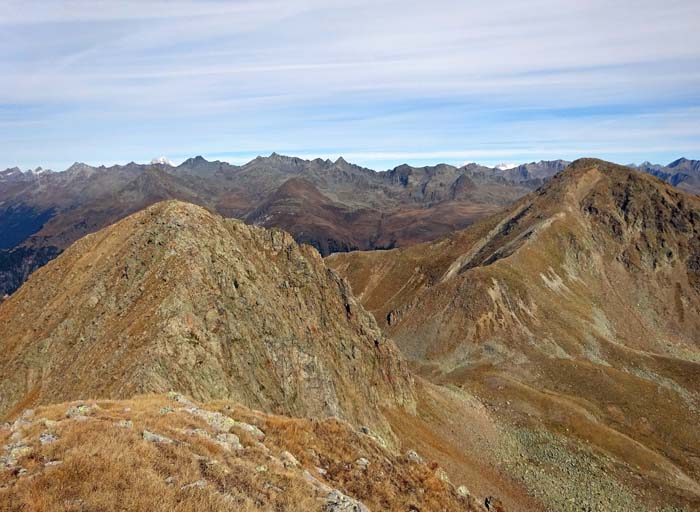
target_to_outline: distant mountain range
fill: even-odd
[[[196,156],[175,167],[161,162],[96,168],[77,162],[64,172],[22,172],[15,168],[0,172],[0,294],[15,290],[33,270],[43,265],[80,237],[109,225],[126,216],[164,199],[178,199],[200,205],[225,216],[268,227],[280,227],[291,233],[297,241],[315,246],[321,254],[358,249],[390,248],[428,240],[463,227],[506,206],[541,183],[540,169],[563,169],[565,162],[529,164],[531,170],[496,172],[492,169],[474,165],[458,168],[447,165],[417,168],[403,165],[389,171],[377,172],[348,163],[344,160],[307,160],[273,154],[268,157],[259,157],[240,167]]]
[[[662,166],[645,162],[638,166],[632,164],[629,166],[641,171],[658,177],[682,189],[695,194],[700,193],[700,160],[689,160],[685,158],[681,158],[670,163],[666,166]]]
[[[383,249],[405,246],[437,238],[496,212],[541,185],[570,163],[562,160],[533,162],[512,167],[504,164],[495,169],[472,163],[459,167],[443,164],[427,167],[399,166],[391,170],[378,172],[349,163],[344,160],[307,160],[274,154],[267,157],[259,157],[241,166],[195,157],[173,167],[166,158],[154,159],[151,163],[93,167],[83,163],[75,163],[62,173],[38,169],[24,172],[15,167],[0,172],[0,294],[11,293],[37,268],[49,261],[77,239],[161,200],[177,199],[200,205],[225,216],[268,227],[279,227],[291,233],[298,242],[313,245],[322,255],[352,250]],[[700,172],[697,161],[681,159],[666,166],[643,165],[638,167],[688,191],[700,190]]]

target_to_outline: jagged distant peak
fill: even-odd
[[[495,166],[495,169],[500,170],[509,170],[515,168],[519,166],[519,164],[507,163],[504,162],[499,164]]]
[[[276,152],[272,152],[267,158],[267,159],[272,160],[301,160],[300,158],[292,156],[284,155]]]
[[[695,162],[684,157],[682,157],[668,164],[667,167],[672,168],[674,168],[682,165],[691,163]]]
[[[66,172],[86,170],[89,169],[93,169],[93,167],[83,162],[79,162],[75,161],[71,166],[66,169]]]
[[[6,176],[4,177],[13,176],[35,176],[50,173],[54,172],[50,169],[45,169],[39,166],[34,169],[23,170],[16,166],[11,168],[8,168],[0,172],[0,176]]]
[[[179,167],[189,167],[211,163],[201,155],[197,155],[197,156],[189,158],[182,162]]]

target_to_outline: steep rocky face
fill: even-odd
[[[179,390],[199,399],[229,398],[258,409],[300,416],[336,416],[386,432],[379,407],[413,407],[412,381],[395,348],[351,295],[345,282],[325,266],[315,249],[297,245],[287,233],[248,226],[236,220],[226,220],[190,203],[162,202],[78,241],[53,262],[36,272],[21,289],[0,305],[1,351],[0,415],[32,402],[47,402],[93,396],[126,397],[141,392]]]
[[[591,159],[578,161],[539,190],[523,198],[507,211],[438,241],[383,253],[338,254],[327,258],[328,263],[349,278],[355,293],[426,376],[437,382],[461,385],[494,406],[504,420],[598,450],[615,460],[609,476],[658,505],[674,503],[693,508],[700,503],[700,435],[696,429],[700,408],[700,299],[698,254],[700,250],[700,200],[655,178],[614,164]]]

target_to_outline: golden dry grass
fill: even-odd
[[[276,511],[323,510],[329,488],[334,488],[376,510],[476,510],[473,500],[458,495],[454,488],[439,479],[427,465],[414,463],[385,449],[369,435],[358,433],[348,424],[333,419],[317,421],[266,415],[226,401],[209,404],[205,410],[219,411],[239,422],[256,425],[266,433],[263,441],[236,426],[231,430],[239,436],[244,449],[227,451],[216,439],[216,430],[202,418],[190,412],[171,397],[148,395],[125,401],[98,400],[81,403],[91,408],[84,418],[66,418],[68,408],[79,403],[59,404],[38,408],[31,416],[0,427],[0,448],[24,443],[32,452],[18,456],[14,467],[0,470],[0,511],[72,512],[77,511],[227,511],[272,510]],[[145,430],[167,437],[173,443],[153,443],[142,438]],[[283,450],[292,453],[301,465],[284,464]],[[53,443],[41,444],[39,435],[49,432],[57,438]],[[361,456],[370,461],[366,470],[356,463]],[[310,473],[324,485],[312,483],[305,471]]]

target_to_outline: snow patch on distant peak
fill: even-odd
[[[503,171],[512,169],[518,167],[518,164],[504,163],[498,164],[500,165],[495,166],[495,169]]]
[[[162,156],[157,158],[153,158],[150,163],[151,164],[158,164],[167,165],[172,167],[173,163],[166,157]]]
[[[28,176],[33,176],[54,172],[49,169],[45,169],[41,167],[39,167],[32,169],[23,170],[18,167],[14,167],[0,171],[0,175],[7,176],[21,176],[19,175]]]

